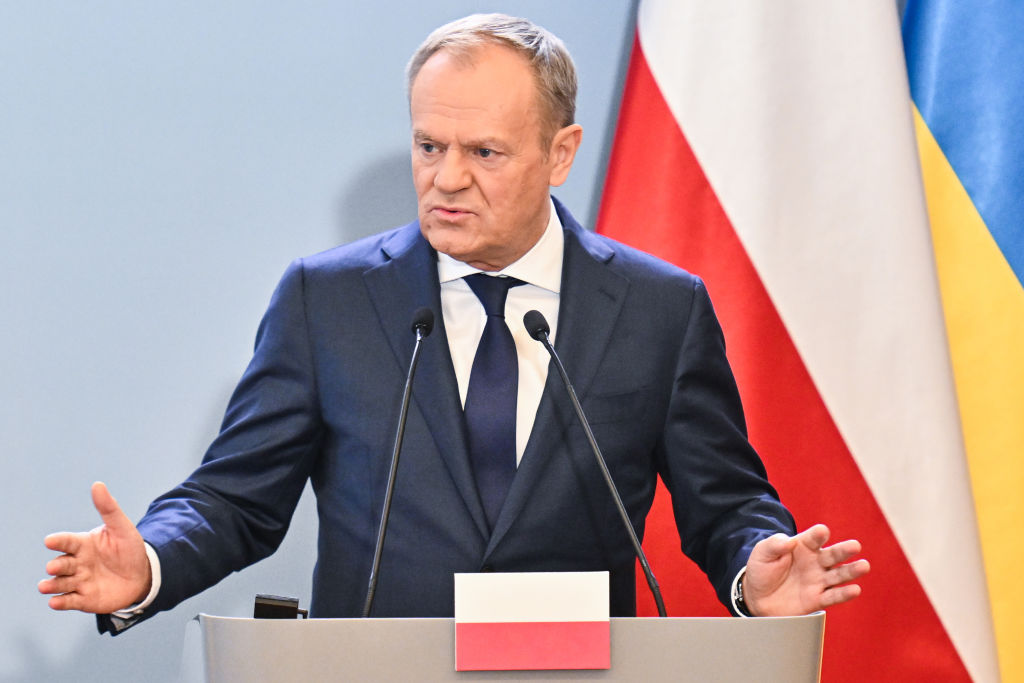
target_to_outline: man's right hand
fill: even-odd
[[[47,536],[44,541],[47,548],[63,553],[46,564],[45,571],[52,577],[41,581],[38,585],[40,593],[53,595],[48,602],[53,610],[79,610],[85,612],[104,614],[123,609],[142,601],[148,595],[152,582],[151,569],[142,537],[102,482],[95,482],[91,490],[93,503],[104,524],[88,532],[59,532]]]

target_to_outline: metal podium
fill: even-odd
[[[660,681],[795,683],[819,681],[825,614],[820,612],[808,616],[777,618],[611,618],[611,666],[610,670],[564,671],[455,672],[453,619],[354,619],[262,620],[198,615],[198,638],[202,655],[201,676],[211,683],[358,681],[537,681],[590,680],[655,682]]]

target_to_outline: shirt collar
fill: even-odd
[[[519,259],[502,270],[488,274],[511,276],[528,283],[556,293],[560,292],[561,277],[564,246],[563,228],[552,201],[549,199],[550,208],[548,223],[544,232],[535,245]],[[438,251],[438,269],[439,279],[442,284],[482,271]]]

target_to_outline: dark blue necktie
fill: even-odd
[[[504,318],[505,304],[509,288],[525,283],[514,278],[495,277],[479,273],[464,278],[485,308],[487,319],[474,359],[464,408],[470,457],[476,483],[489,525],[492,531],[516,470],[516,421],[518,378],[518,362],[514,340]]]

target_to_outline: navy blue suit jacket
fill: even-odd
[[[294,262],[282,278],[259,329],[254,356],[230,402],[221,432],[192,477],[155,501],[137,527],[160,557],[163,587],[146,617],[170,607],[273,552],[281,541],[307,479],[313,481],[320,527],[310,614],[320,617],[358,616],[364,598],[406,370],[414,342],[409,320],[419,306],[441,311],[435,254],[413,224]],[[562,205],[555,203],[564,227],[565,249],[557,345],[637,531],[642,534],[659,473],[670,490],[683,550],[707,573],[722,601],[728,604],[730,583],[759,539],[778,531],[793,532],[793,521],[767,481],[761,462],[747,441],[739,396],[725,356],[723,336],[701,280],[643,253],[582,229]],[[433,334],[425,341],[413,394],[373,616],[451,617],[454,572],[611,570],[613,616],[635,613],[633,552],[556,371],[550,371],[530,439],[493,534],[489,534],[468,459],[462,411],[443,321],[439,315]]]

